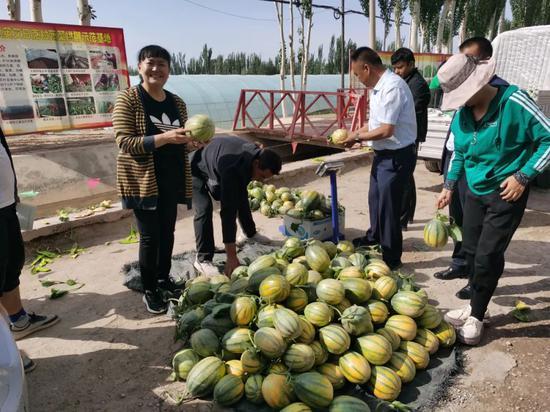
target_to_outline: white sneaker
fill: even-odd
[[[268,245],[272,245],[276,243],[271,239],[266,236],[261,234],[257,232],[252,236],[251,237],[247,237],[244,233],[240,232],[237,236],[235,244],[240,247],[244,245],[247,242],[254,242],[259,244]]]
[[[205,261],[201,262],[196,259],[193,266],[200,273],[198,274],[203,274],[207,276],[212,276],[219,275],[220,273],[218,269],[213,263],[209,261]]]
[[[475,317],[469,316],[463,326],[458,329],[457,332],[458,340],[463,343],[469,345],[476,345],[480,342],[483,330],[483,322],[475,318]]]
[[[457,328],[463,326],[470,316],[471,314],[471,305],[467,305],[462,308],[454,310],[447,312],[444,316],[445,321],[446,321],[452,325]],[[489,316],[489,311],[487,310],[484,315],[484,319],[487,319]]]

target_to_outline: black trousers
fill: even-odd
[[[382,246],[383,258],[390,266],[400,263],[402,252],[402,233],[400,221],[402,199],[405,185],[409,182],[416,162],[415,145],[411,145],[402,149],[396,150],[376,151],[371,169],[369,193],[368,197],[370,220],[371,226],[366,235],[368,243],[378,243]]]
[[[0,296],[5,292],[9,292],[15,289],[19,286],[19,278],[24,265],[25,257],[24,245],[19,222],[16,212],[16,206],[14,204],[0,209]]]
[[[479,196],[468,190],[465,203],[463,229],[463,248],[468,264],[468,272],[471,276],[471,283],[473,291],[471,300],[472,316],[482,321],[488,305],[503,272],[505,263],[504,254],[514,234],[522,219],[527,202],[529,189],[527,188],[522,197],[515,202],[510,203],[502,199],[498,191],[487,195]]]
[[[145,290],[150,291],[154,291],[157,287],[159,280],[168,280],[171,267],[171,260],[173,251],[175,226],[177,215],[177,197],[170,195],[163,195],[162,192],[159,196],[156,210],[142,210],[134,209],[134,213],[136,217],[138,229],[140,234],[139,255],[139,261],[142,284]]]
[[[463,212],[466,199],[466,195],[468,188],[465,174],[463,174],[461,178],[458,180],[449,205],[449,213],[450,215],[458,226],[463,227]],[[455,242],[454,248],[453,250],[451,267],[456,270],[466,270],[466,259],[462,247],[462,242]],[[447,150],[443,165],[444,178],[446,178],[453,152]]]
[[[410,178],[404,189],[401,211],[401,227],[406,228],[409,223],[413,221],[416,207],[416,188],[414,176],[414,172],[416,165],[416,157],[418,152],[419,144],[420,143],[416,143],[415,148],[415,160],[412,173]]]

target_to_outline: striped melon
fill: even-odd
[[[303,265],[299,263],[290,263],[286,268],[285,273],[284,273],[287,280],[292,286],[303,285],[307,283],[308,277],[308,272],[307,268]]]
[[[294,287],[290,290],[290,294],[284,303],[284,306],[293,311],[297,313],[301,313],[304,309],[308,303],[308,299],[307,294],[303,289]]]
[[[426,305],[428,302],[428,297],[427,293],[425,289],[419,289],[419,290],[415,292],[422,298]]]
[[[295,399],[295,394],[292,386],[285,375],[274,374],[270,374],[263,380],[262,387],[262,394],[265,402],[272,408],[279,410],[291,404]]]
[[[432,329],[436,328],[440,324],[442,320],[442,316],[439,310],[435,307],[429,304],[426,304],[425,309],[422,315],[415,319],[419,327],[428,329]]]
[[[287,375],[289,371],[288,367],[283,363],[279,361],[272,363],[269,367],[267,371],[267,374],[272,374]]]
[[[253,333],[250,329],[237,327],[233,329],[226,333],[222,339],[222,345],[225,350],[233,353],[242,354],[246,350],[253,347],[252,339]]]
[[[397,282],[393,277],[389,276],[383,276],[383,277],[376,279],[373,290],[373,297],[376,299],[389,301],[392,297],[397,291],[398,287]]]
[[[366,257],[361,253],[356,252],[352,254],[348,257],[348,258],[352,265],[362,270],[366,267],[368,263]]]
[[[262,384],[264,379],[261,374],[253,374],[248,377],[245,384],[245,395],[248,401],[258,405],[263,403],[264,401],[262,393]]]
[[[228,406],[233,404],[237,402],[241,399],[244,394],[244,384],[241,378],[237,376],[233,375],[226,375],[215,385],[214,390],[214,401],[219,404],[224,406]]]
[[[353,254],[355,252],[355,248],[352,242],[347,240],[341,240],[337,245],[337,249],[338,253],[349,255]]]
[[[455,343],[456,339],[456,333],[454,327],[444,320],[442,320],[438,326],[432,330],[438,339],[441,347],[450,347]]]
[[[249,266],[247,271],[248,277],[252,277],[255,274],[261,270],[271,267],[275,266],[276,262],[275,257],[268,255],[263,255],[254,260]]]
[[[280,271],[280,272],[284,274],[285,271],[289,264],[289,263],[286,259],[280,258],[276,258],[276,263],[275,267],[277,267]]]
[[[394,311],[399,314],[408,316],[412,318],[416,318],[420,317],[423,313],[426,305],[424,301],[416,292],[410,291],[400,291],[393,296],[391,300],[391,305]]]
[[[323,375],[317,372],[307,372],[305,373],[299,374],[294,377],[294,389],[297,396],[300,400],[309,406],[314,409],[326,408],[332,402],[334,391],[331,382]]]
[[[395,400],[400,394],[402,382],[399,376],[390,368],[383,366],[373,366],[371,376],[369,383],[369,386],[374,396],[382,400],[391,401]]]
[[[354,305],[342,312],[341,321],[342,326],[351,336],[360,336],[373,331],[373,327],[369,311],[365,307]]]
[[[316,330],[312,323],[307,320],[304,316],[300,316],[300,320],[302,327],[301,335],[297,337],[296,341],[299,343],[303,343],[308,344],[312,343],[315,339],[316,334]]]
[[[365,302],[371,297],[372,292],[371,287],[368,281],[364,279],[350,278],[352,279],[347,279],[341,280],[345,290],[345,295],[348,300],[352,303],[357,304]]]
[[[342,396],[335,397],[332,402],[329,406],[329,412],[370,412],[369,406],[362,400],[352,396],[346,395],[340,395]]]
[[[237,266],[239,267],[235,268],[231,274],[231,280],[233,281],[240,278],[248,277],[248,266]]]
[[[305,256],[298,256],[292,260],[292,263],[299,263],[305,266],[306,268],[311,269],[308,264]]]
[[[331,259],[334,258],[338,251],[337,250],[337,246],[331,241],[324,241],[323,243],[323,247],[326,251]]]
[[[307,284],[316,285],[320,282],[323,278],[320,273],[314,270],[310,270],[309,269],[308,274]]]
[[[399,350],[407,355],[413,362],[417,370],[424,369],[428,366],[430,359],[428,351],[420,344],[415,342],[409,341],[402,341],[400,345]]]
[[[318,327],[322,327],[328,325],[331,321],[334,313],[333,309],[329,307],[326,303],[322,302],[312,302],[307,305],[304,310],[304,314],[307,320],[315,326]]]
[[[235,326],[229,317],[215,318],[212,313],[203,319],[200,325],[201,329],[210,329],[215,333],[218,338],[223,337],[227,331],[231,330]]]
[[[225,362],[226,370],[226,375],[233,375],[243,379],[245,375],[245,370],[244,370],[242,362],[240,360],[234,359],[235,360],[230,360]]]
[[[373,333],[357,338],[357,343],[362,354],[372,365],[383,365],[391,358],[392,350],[391,343],[386,338],[381,335]]]
[[[240,358],[241,363],[244,371],[249,374],[255,374],[261,372],[265,365],[263,360],[260,355],[256,350],[252,349],[246,349],[242,354]]]
[[[335,390],[342,388],[346,384],[346,379],[343,374],[339,366],[335,364],[331,363],[326,363],[317,367],[317,371],[326,377],[330,381],[332,385]]]
[[[430,330],[421,328],[417,330],[417,333],[414,341],[422,345],[429,353],[431,355],[435,354],[439,348],[439,341],[436,335]]]
[[[377,279],[381,277],[387,276],[391,276],[391,270],[383,260],[377,259],[371,259],[367,265],[364,270],[365,273],[368,278]]]
[[[270,276],[277,275],[281,276],[281,271],[277,267],[273,266],[262,269],[258,270],[257,272],[252,275],[248,276],[248,288],[247,290],[254,294],[258,294],[261,282]]]
[[[225,376],[225,366],[223,361],[214,356],[210,356],[203,359],[193,366],[187,377],[186,383],[187,389],[192,396],[199,397],[208,395],[213,391],[214,387],[223,376]]]
[[[393,330],[389,328],[381,328],[377,330],[376,329],[376,333],[381,335],[385,337],[391,344],[393,352],[397,350],[401,341],[401,339],[399,335]]]
[[[314,302],[317,300],[316,289],[316,285],[311,284],[307,284],[302,286],[299,288],[305,291],[307,296],[308,302]]]
[[[405,353],[399,352],[394,352],[388,363],[386,365],[396,372],[396,373],[401,379],[402,383],[407,383],[411,382],[414,378],[416,373],[416,368],[414,362]]]
[[[301,323],[298,315],[294,312],[290,310],[285,308],[281,308],[276,310],[273,316],[273,324],[275,329],[280,333],[283,338],[288,339],[295,339],[301,334],[302,330],[302,323]]]
[[[340,256],[333,258],[331,262],[330,267],[334,272],[337,275],[344,269],[352,266],[351,262],[345,257],[341,256]]]
[[[200,304],[204,303],[213,297],[214,293],[211,289],[211,285],[209,283],[202,282],[198,283],[193,283],[190,287],[186,289],[184,294],[187,301],[192,305]]]
[[[172,361],[172,365],[174,373],[175,373],[176,379],[180,379],[184,380],[188,377],[189,372],[194,365],[199,362],[200,358],[193,350],[188,348],[189,349],[184,349],[176,353]]]
[[[344,286],[340,281],[333,279],[324,279],[316,286],[316,293],[319,300],[327,303],[331,305],[337,305],[344,299],[345,295],[345,291]]]
[[[339,358],[339,366],[342,373],[349,382],[357,384],[364,384],[369,380],[371,373],[371,368],[367,359],[357,352],[350,351],[346,353]]]
[[[268,303],[272,303],[281,302],[285,300],[289,296],[291,287],[289,283],[286,278],[280,275],[271,275],[262,281],[259,288],[259,293],[262,298]]]
[[[446,224],[436,217],[427,223],[424,228],[423,234],[425,244],[430,247],[435,248],[442,248],[447,244],[449,235]]]
[[[305,404],[301,402],[295,402],[280,410],[282,411],[279,412],[310,412],[312,411],[310,407]]]
[[[254,343],[264,356],[270,359],[275,359],[280,357],[284,353],[286,349],[286,345],[284,340],[281,334],[276,329],[267,327],[262,327],[255,332],[254,337]]]
[[[258,313],[256,323],[257,328],[267,327],[273,327],[273,315],[277,309],[284,307],[275,303],[271,305],[267,305],[261,308]]]
[[[378,324],[383,323],[387,320],[389,313],[388,309],[385,303],[378,300],[369,300],[367,303],[367,310],[368,308],[373,323]]]
[[[403,315],[392,315],[387,321],[384,328],[392,330],[399,335],[402,340],[407,340],[409,341],[414,339],[416,335],[417,330],[417,326],[415,321],[411,317]]]
[[[212,330],[208,329],[200,329],[191,335],[190,342],[192,348],[195,353],[202,357],[206,357],[214,355],[218,352],[220,348],[218,339],[216,335]]]
[[[346,298],[344,298],[339,304],[333,306],[339,313],[341,313],[352,306],[351,302]]]
[[[344,268],[339,272],[338,277],[339,280],[352,279],[364,279],[365,277],[364,272],[359,268],[355,266],[350,266],[345,268]]]
[[[233,294],[240,294],[245,292],[248,288],[248,278],[246,277],[242,277],[244,278],[239,278],[231,282],[229,292]]]
[[[318,341],[315,341],[310,344],[310,346],[314,352],[315,356],[315,366],[318,366],[324,364],[328,359],[329,354],[322,344]]]
[[[256,304],[253,298],[245,296],[237,297],[233,302],[230,309],[230,317],[233,322],[238,326],[246,326],[252,322],[256,316],[257,308]]]
[[[315,354],[308,344],[296,343],[289,346],[283,357],[283,361],[290,371],[295,372],[306,372],[313,368],[315,361]]]
[[[337,355],[346,352],[349,348],[351,341],[349,334],[340,326],[336,324],[332,324],[319,329],[319,339],[329,353],[335,354]]]
[[[324,272],[330,265],[330,260],[329,256],[325,250],[322,246],[315,245],[311,245],[306,248],[305,256],[308,264],[310,268],[319,272],[320,273]]]

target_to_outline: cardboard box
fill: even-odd
[[[282,227],[282,231],[285,236],[294,236],[302,239],[316,239],[324,241],[332,239],[333,232],[332,227],[332,221],[331,217],[319,220],[306,220],[298,219],[285,215],[283,218],[284,226]],[[345,212],[342,210],[339,214],[339,230],[342,235],[345,229]]]

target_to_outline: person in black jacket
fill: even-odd
[[[416,153],[420,143],[425,141],[427,132],[428,118],[428,106],[431,96],[429,88],[427,83],[415,66],[415,60],[413,52],[407,48],[400,48],[393,53],[391,57],[391,63],[395,73],[405,80],[411,90],[414,100],[416,115],[417,130],[416,147]],[[413,221],[416,204],[416,193],[414,175],[412,174],[408,185],[406,185],[401,210],[401,225],[402,229],[406,230],[409,223]]]
[[[270,243],[268,239],[257,232],[248,201],[247,184],[253,180],[262,181],[280,172],[282,164],[280,156],[270,149],[263,149],[257,145],[241,138],[230,136],[216,137],[205,147],[191,154],[191,164],[193,183],[193,198],[194,222],[197,256],[194,266],[201,273],[208,275],[217,274],[218,270],[212,263],[215,247],[212,217],[213,208],[212,199],[220,201],[220,212],[222,223],[222,234],[227,256],[225,268],[225,274],[229,276],[236,267],[240,265],[236,250],[237,218],[246,237],[260,243]]]
[[[0,305],[5,309],[9,316],[10,328],[15,340],[19,340],[39,330],[47,328],[58,322],[59,318],[55,315],[41,315],[26,312],[22,304],[19,285],[19,280],[25,259],[24,245],[19,222],[16,211],[16,205],[19,201],[17,190],[16,176],[10,151],[1,128],[0,129],[0,270]],[[34,362],[24,355],[23,362],[26,373],[34,369]]]

